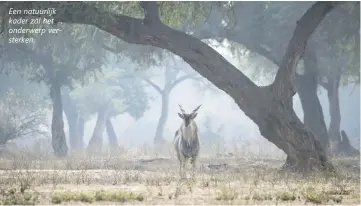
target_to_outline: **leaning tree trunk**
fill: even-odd
[[[84,120],[81,116],[75,104],[74,100],[72,100],[68,92],[66,91],[65,90],[63,97],[63,102],[64,112],[67,118],[68,122],[69,142],[72,150],[73,149],[82,149],[84,145],[83,139],[84,131]]]
[[[324,149],[313,133],[309,131],[299,119],[293,109],[292,100],[277,100],[275,99],[265,111],[266,117],[263,117],[256,121],[262,135],[282,150],[287,154],[287,160],[284,166],[285,168],[301,172],[304,172],[312,170],[316,168],[324,170],[333,170],[333,166],[329,163]]]
[[[108,137],[109,144],[112,149],[115,149],[119,147],[119,142],[118,144],[117,136],[116,134],[110,118],[108,117],[106,121],[106,130]]]
[[[95,152],[101,152],[103,144],[103,134],[104,132],[106,119],[109,114],[108,112],[109,108],[108,109],[109,105],[107,103],[100,108],[98,112],[96,124],[94,128],[92,136],[89,142],[88,148],[87,148],[90,153]]]
[[[321,104],[317,95],[317,88],[318,84],[317,80],[318,74],[318,69],[316,63],[316,57],[311,58],[306,56],[304,59],[305,71],[303,75],[299,75],[299,77],[297,80],[297,90],[302,106],[304,114],[304,122],[305,126],[309,128],[311,132],[314,133],[324,149],[327,149],[329,140],[327,130],[326,124],[325,122]]]
[[[61,95],[61,87],[58,83],[55,82],[51,84],[50,90],[50,95],[52,102],[53,107],[52,126],[51,124],[52,132],[52,146],[54,150],[55,155],[58,156],[66,156],[67,154],[68,148],[66,143],[66,139],[64,131],[63,113]]]
[[[156,132],[154,140],[155,145],[159,145],[160,146],[164,144],[164,140],[163,135],[166,122],[168,116],[169,98],[169,92],[168,92],[164,90],[161,95],[161,111],[156,130]]]

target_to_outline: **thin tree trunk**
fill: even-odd
[[[108,137],[109,145],[113,148],[118,148],[119,146],[118,139],[117,141],[117,136],[116,134],[110,118],[108,117],[106,121],[106,130]]]
[[[341,118],[339,100],[339,91],[340,75],[336,75],[338,76],[332,79],[330,77],[328,80],[328,89],[327,87],[329,104],[330,119],[330,123],[328,131],[330,139],[331,153],[335,155],[339,154],[339,148],[338,148],[341,142],[340,130]]]
[[[329,140],[327,130],[326,124],[325,122],[321,104],[317,95],[317,88],[318,84],[317,80],[318,74],[317,72],[318,70],[316,62],[316,57],[311,58],[306,56],[304,59],[305,67],[305,73],[299,76],[297,83],[297,91],[299,95],[304,113],[304,122],[305,126],[309,128],[309,130],[314,133],[324,149],[327,149]]]
[[[167,92],[164,90],[161,95],[161,113],[159,118],[155,136],[154,141],[155,145],[163,145],[164,141],[163,135],[166,122],[168,116],[169,98],[169,92]]]
[[[68,122],[69,141],[71,149],[79,149],[83,148],[84,144],[83,140],[84,128],[84,120],[80,115],[79,111],[76,107],[74,100],[72,100],[68,92],[64,90],[63,100],[63,104],[64,112],[67,118]]]
[[[64,130],[63,113],[61,95],[61,87],[57,82],[53,82],[50,88],[50,94],[52,102],[53,107],[52,126],[51,125],[52,131],[52,145],[56,156],[65,156],[67,155],[68,147],[67,147],[65,135]]]
[[[106,119],[108,115],[108,104],[105,104],[100,108],[98,112],[96,124],[94,128],[92,136],[89,142],[88,148],[87,148],[90,153],[95,152],[101,152],[103,145],[103,134],[104,132]]]
[[[77,148],[83,149],[84,147],[84,139],[83,141],[84,134],[84,130],[85,122],[84,118],[80,115],[78,115],[77,122],[77,132],[78,136],[77,140],[78,140],[76,144],[77,146]]]
[[[341,72],[337,74],[336,73],[334,78],[328,78],[328,83],[326,84],[328,93],[329,106],[330,118],[330,123],[328,132],[330,137],[330,151],[332,155],[339,156],[350,156],[359,155],[359,151],[351,146],[349,139],[345,131],[341,131],[340,124],[341,126],[341,118],[339,98],[339,89],[341,76]]]

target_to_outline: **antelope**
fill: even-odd
[[[180,177],[183,179],[184,177],[184,168],[187,161],[191,158],[192,170],[192,178],[194,179],[195,172],[196,162],[198,156],[200,145],[199,147],[198,131],[196,122],[194,120],[197,115],[197,112],[201,105],[195,108],[191,113],[187,114],[179,104],[178,104],[182,113],[178,113],[178,115],[183,121],[179,129],[175,132],[174,145],[177,157],[180,163],[179,168]]]

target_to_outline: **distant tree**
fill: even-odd
[[[83,140],[84,134],[84,127],[86,119],[85,120],[84,114],[81,113],[80,109],[76,100],[70,95],[71,89],[69,88],[63,88],[62,93],[62,101],[63,109],[67,119],[68,124],[69,144],[71,147],[71,149],[75,150],[84,148],[84,144]]]
[[[337,9],[338,12],[326,19],[325,23],[321,26],[329,31],[327,34],[317,38],[327,43],[322,46],[318,45],[322,50],[317,56],[319,64],[318,71],[318,83],[327,90],[329,103],[329,112],[331,119],[328,129],[328,133],[330,145],[330,149],[331,154],[336,155],[342,154],[359,156],[359,152],[350,145],[346,147],[345,142],[341,143],[342,138],[340,124],[341,126],[341,118],[339,98],[339,88],[341,85],[354,84],[359,84],[360,74],[359,70],[360,66],[360,32],[359,3],[354,2],[340,5]],[[348,151],[342,151],[341,148],[343,149],[348,149]],[[315,42],[313,45],[317,45]]]
[[[352,147],[349,143],[347,135],[341,135],[341,115],[340,108],[339,91],[342,81],[344,85],[351,83],[355,83],[358,84],[359,80],[359,74],[358,76],[353,73],[347,71],[354,69],[351,67],[355,65],[348,65],[348,60],[343,57],[334,57],[334,60],[327,60],[327,65],[322,77],[320,84],[326,89],[329,103],[330,124],[328,128],[328,133],[330,140],[330,148],[331,154],[338,156],[339,155],[357,156],[360,154],[359,151]],[[359,60],[355,63],[359,65]],[[359,53],[359,50],[355,52]]]
[[[44,99],[39,88],[33,83],[27,82],[22,82],[20,77],[13,72],[11,76],[0,75],[0,88],[1,86],[0,96],[0,155],[5,145],[8,141],[24,137],[31,137],[44,135],[47,133],[43,130],[47,128],[46,120],[46,110],[43,108],[47,106],[47,102]]]
[[[181,75],[182,71],[179,67],[179,62],[176,60],[174,55],[168,55],[170,60],[166,61],[165,65],[161,65],[164,78],[164,82],[165,82],[163,87],[156,84],[152,81],[150,76],[145,74],[138,73],[136,76],[144,81],[154,89],[161,95],[161,109],[160,116],[158,122],[154,139],[154,143],[160,146],[164,144],[164,140],[163,135],[164,129],[168,115],[169,99],[172,90],[179,84],[188,79],[196,79],[196,73],[188,73]]]
[[[117,138],[110,118],[125,113],[127,113],[137,119],[141,117],[148,107],[148,101],[147,96],[144,90],[144,86],[136,79],[131,79],[128,74],[132,68],[104,68],[101,73],[96,74],[97,79],[91,80],[88,85],[84,86],[79,85],[71,92],[71,96],[76,100],[78,108],[81,108],[80,112],[84,114],[86,118],[95,113],[97,114],[97,121],[92,135],[88,145],[88,149],[90,152],[102,150],[103,140],[103,132],[106,130],[108,134],[109,142],[112,146],[117,147]]]
[[[65,137],[63,118],[63,108],[61,96],[61,88],[64,86],[71,86],[73,80],[83,80],[89,77],[89,72],[99,70],[103,61],[103,56],[97,51],[100,49],[92,48],[86,44],[90,37],[85,34],[92,30],[89,28],[83,30],[77,26],[71,26],[63,24],[57,26],[63,30],[59,35],[45,34],[36,36],[36,41],[34,45],[12,44],[6,44],[1,47],[3,52],[2,56],[4,65],[3,70],[9,70],[14,69],[26,73],[30,80],[44,83],[49,87],[53,108],[53,114],[51,132],[52,130],[52,145],[56,156],[66,156],[68,149]],[[4,38],[6,40],[9,34],[5,33]],[[95,47],[98,45],[91,45]]]

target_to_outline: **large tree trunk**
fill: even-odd
[[[286,153],[292,161],[296,170],[307,170],[315,167],[325,170],[333,169],[332,164],[329,163],[323,148],[313,133],[309,132],[295,114],[292,107],[292,97],[295,93],[293,87],[296,66],[303,53],[308,39],[323,19],[335,6],[338,2],[316,2],[302,17],[298,22],[295,30],[281,63],[274,82],[270,87],[258,87],[246,76],[236,68],[217,52],[205,43],[187,34],[175,30],[163,24],[160,19],[156,2],[140,2],[141,7],[145,10],[145,19],[132,18],[127,16],[103,13],[91,5],[82,4],[83,11],[77,12],[73,16],[71,12],[63,12],[67,15],[56,15],[54,20],[69,23],[91,24],[129,43],[137,44],[150,45],[169,50],[179,56],[201,75],[206,78],[216,86],[231,96],[248,117],[258,125],[262,134]],[[62,5],[63,11],[73,10],[72,4]],[[94,15],[86,17],[90,11]],[[58,6],[52,4],[53,8]]]
[[[271,142],[273,143],[287,154],[287,160],[284,166],[286,168],[295,171],[304,172],[312,170],[316,168],[324,170],[333,170],[333,166],[328,161],[324,150],[314,134],[307,129],[298,118],[293,109],[292,100],[281,100],[281,102],[275,99],[264,111],[266,116],[260,116],[258,120],[255,121],[259,127],[261,134]]]
[[[327,149],[329,140],[327,130],[326,124],[325,122],[321,104],[317,95],[317,89],[318,83],[317,79],[318,75],[318,70],[316,62],[317,61],[315,56],[308,56],[304,57],[305,71],[303,75],[299,75],[297,83],[297,91],[299,95],[304,113],[304,122],[305,126],[309,128],[311,132],[314,133],[324,149]]]
[[[111,148],[118,148],[119,146],[119,145],[115,131],[110,118],[108,117],[106,121],[106,130],[108,137],[109,144]]]
[[[341,72],[337,72],[339,73],[333,75],[333,78],[329,77],[326,85],[328,94],[329,105],[330,119],[330,123],[328,131],[330,139],[330,150],[331,154],[336,156],[345,155],[349,156],[358,155],[359,153],[357,149],[353,148],[350,144],[348,137],[343,130],[342,137],[340,133],[341,129],[340,127],[341,123],[340,105],[339,96],[339,89],[341,76]]]
[[[67,118],[68,122],[69,142],[72,150],[73,149],[82,149],[84,146],[83,138],[84,132],[84,120],[81,116],[79,112],[73,99],[72,100],[68,92],[69,91],[64,91],[63,94],[63,104],[64,112]]]
[[[51,125],[52,131],[52,145],[56,156],[65,156],[67,155],[68,147],[67,147],[65,135],[64,130],[63,113],[61,95],[61,87],[57,82],[53,82],[50,88],[50,95],[52,102],[53,107],[52,126]]]
[[[163,135],[166,122],[168,116],[169,98],[169,92],[167,92],[164,90],[161,95],[161,111],[156,130],[156,132],[154,140],[155,145],[159,145],[160,146],[164,144],[164,140]]]
[[[96,152],[101,152],[103,145],[103,135],[105,127],[105,123],[107,118],[109,114],[109,104],[102,105],[98,112],[96,124],[94,128],[92,136],[89,142],[88,149],[87,147],[89,153]]]

